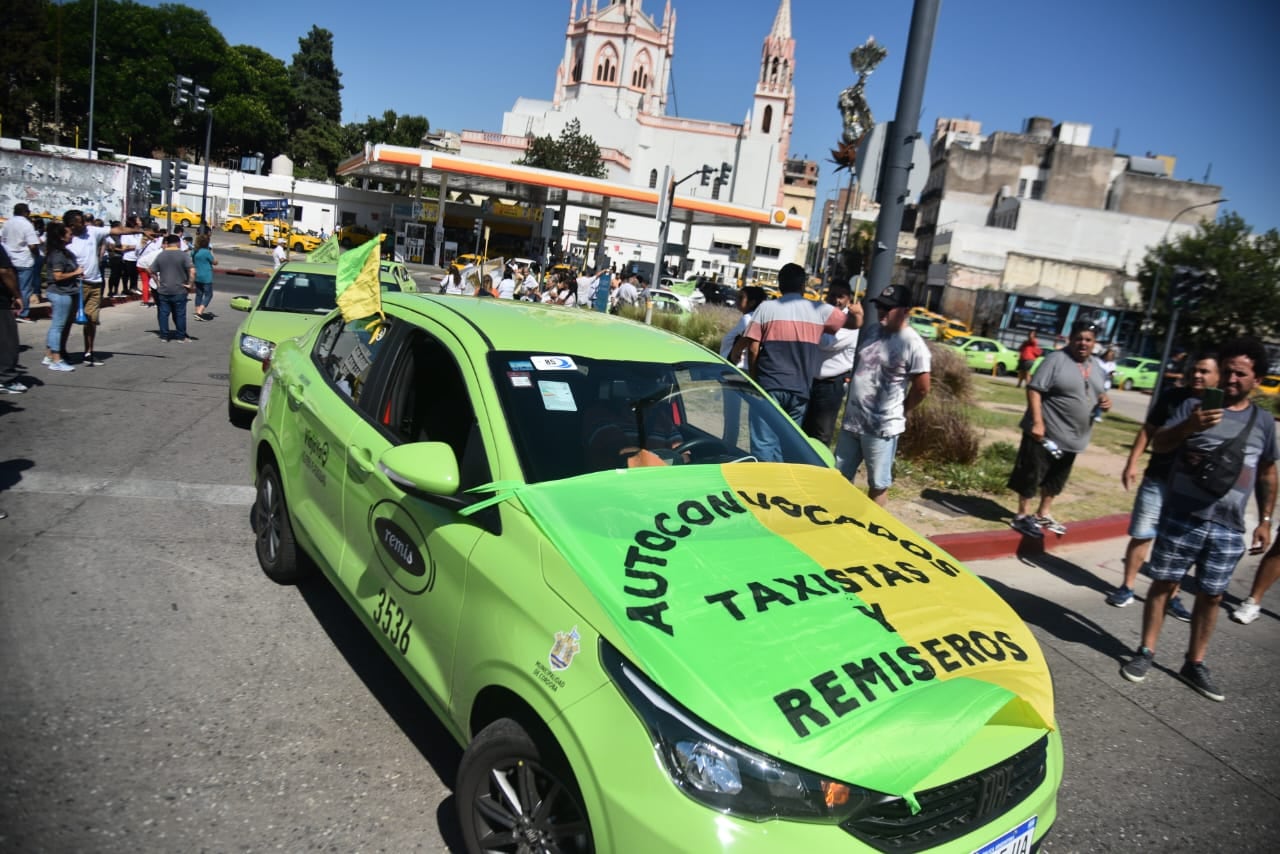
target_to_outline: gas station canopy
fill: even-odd
[[[533,206],[566,204],[586,208],[600,209],[608,198],[609,212],[654,217],[660,201],[660,189],[642,187],[527,166],[480,160],[422,149],[382,144],[367,144],[364,151],[340,163],[337,174],[405,184],[435,184],[445,177],[449,190],[513,200]],[[789,214],[782,208],[760,209],[677,193],[673,198],[671,219],[698,225],[745,226],[803,230],[804,218]]]

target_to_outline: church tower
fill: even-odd
[[[665,114],[675,36],[675,19],[670,0],[666,0],[661,26],[642,10],[642,0],[571,0],[564,56],[557,70],[554,104],[558,110],[571,101],[611,110],[620,116],[631,118],[639,114],[659,116]]]
[[[781,0],[770,32],[764,40],[760,70],[757,82],[748,137],[759,140],[769,140],[777,142],[778,161],[780,165],[785,163],[789,150],[795,107],[795,99],[793,86],[795,42],[792,37],[790,0]],[[779,186],[779,203],[782,191]]]

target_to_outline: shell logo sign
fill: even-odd
[[[770,216],[770,224],[774,226],[785,226],[787,222],[788,214],[783,208],[772,208]]]

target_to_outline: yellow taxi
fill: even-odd
[[[1272,374],[1268,374],[1257,384],[1257,393],[1264,396],[1280,396],[1280,375]]]
[[[180,205],[158,205],[150,207],[150,216],[158,220],[167,221],[171,218],[175,225],[181,225],[185,228],[203,225],[203,220],[200,214]]]
[[[364,244],[375,236],[373,232],[363,226],[353,224],[339,227],[335,232],[341,247],[347,249]]]
[[[968,325],[960,321],[948,318],[946,318],[936,324],[938,331],[938,340],[945,341],[954,338],[967,337],[972,336],[973,333]]]
[[[310,233],[298,231],[298,232],[286,230],[285,240],[290,251],[310,253],[319,247],[323,242],[318,236]]]

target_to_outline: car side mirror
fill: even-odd
[[[834,467],[835,463],[834,454],[828,446],[820,440],[813,437],[808,437],[809,443],[829,467]]]
[[[379,468],[390,481],[407,492],[424,497],[435,496],[452,496],[456,494],[460,483],[458,463],[454,451],[448,444],[441,442],[417,442],[397,446],[386,451],[379,460]]]
[[[229,303],[230,308],[238,311],[249,312],[252,308],[252,301],[250,297],[244,296],[236,296],[231,299]]]

